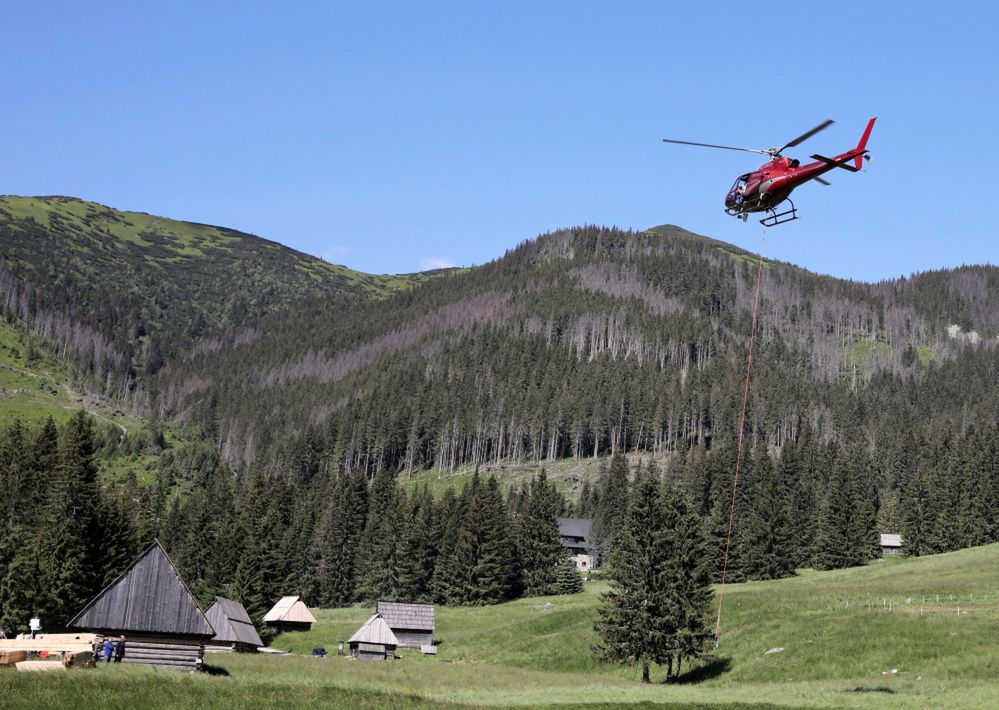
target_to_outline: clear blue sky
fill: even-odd
[[[368,272],[406,272],[438,263],[485,263],[520,241],[550,229],[586,223],[637,228],[672,223],[755,250],[762,227],[725,217],[721,202],[734,177],[759,165],[758,155],[663,145],[663,137],[764,148],[783,143],[829,117],[838,123],[788,155],[830,154],[854,146],[868,117],[880,117],[870,144],[874,160],[864,174],[829,174],[834,186],[806,185],[794,194],[803,219],[768,232],[766,254],[827,274],[869,280],[964,263],[999,263],[995,222],[999,87],[998,12],[994,3],[866,2],[502,2],[141,3],[6,2],[0,57],[5,68],[0,194],[70,194],[121,208],[239,228]]]

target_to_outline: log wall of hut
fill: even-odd
[[[433,643],[433,632],[431,631],[402,629],[395,628],[391,629],[399,641],[399,646],[406,648],[420,648],[424,645]]]
[[[395,646],[380,644],[357,642],[350,643],[350,656],[360,660],[383,660],[394,659],[395,655]]]
[[[204,651],[204,642],[199,639],[152,635],[125,634],[125,653],[122,659],[122,663],[140,664],[163,668],[191,671],[199,670],[202,664]]]

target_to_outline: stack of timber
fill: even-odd
[[[20,650],[12,650],[8,651],[0,651],[0,667],[5,666],[11,666],[23,661],[27,660],[28,654],[26,651]]]
[[[126,570],[82,610],[70,623],[71,627],[91,630],[111,639],[123,638],[125,642],[123,662],[190,671],[199,670],[203,661],[204,643],[216,633],[158,541],[154,541]]]
[[[179,637],[149,636],[126,634],[125,654],[122,659],[123,663],[150,665],[160,668],[167,668],[191,671],[199,670],[203,657],[204,641]]]
[[[78,655],[92,659],[94,655],[94,643],[98,638],[93,634],[42,634],[36,638],[30,639],[0,639],[0,666],[11,666],[28,660],[28,655],[34,653],[41,654],[45,656],[59,654],[65,659]]]
[[[0,639],[0,654],[17,651],[59,653],[92,651],[97,637],[91,633],[64,633],[60,634],[41,634],[33,639]]]
[[[18,671],[27,672],[65,670],[64,664],[56,661],[42,660],[26,660],[16,663],[16,668]]]

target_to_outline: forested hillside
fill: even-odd
[[[177,221],[142,213],[126,212],[73,198],[4,196],[0,198],[0,283],[4,307],[29,325],[63,357],[70,359],[101,393],[124,398],[132,392],[137,380],[160,369],[165,362],[193,347],[210,350],[213,338],[248,325],[253,319],[304,298],[380,297],[418,282],[423,275],[375,276],[332,264],[265,239],[226,228]]]
[[[637,233],[591,226],[542,235],[486,265],[420,281],[321,276],[334,268],[246,235],[191,224],[161,243],[148,216],[118,216],[130,226],[101,222],[101,207],[60,199],[46,217],[9,210],[3,228],[7,317],[53,367],[86,366],[91,384],[99,374],[151,421],[147,429],[120,433],[77,416],[64,426],[9,422],[0,436],[0,499],[9,502],[0,523],[0,561],[10,604],[0,609],[6,620],[21,623],[35,593],[52,615],[64,614],[119,563],[158,535],[199,597],[223,593],[257,611],[276,595],[296,592],[327,605],[390,596],[474,605],[511,598],[535,587],[525,559],[550,572],[554,555],[532,545],[551,536],[554,513],[590,516],[605,546],[615,535],[636,463],[683,487],[711,542],[705,565],[717,576],[726,532],[758,259],[735,247],[668,226]],[[730,579],[782,577],[801,566],[845,567],[875,556],[876,532],[902,532],[911,555],[999,541],[999,268],[977,265],[866,285],[817,275],[770,260],[765,265]],[[46,559],[49,531],[66,509],[60,491],[77,491],[90,519],[115,523],[115,545],[104,551],[71,529],[62,554],[96,570],[79,589]],[[528,487],[505,480],[504,465],[537,467],[569,458],[596,461],[565,498],[539,476]],[[462,468],[467,487],[435,498],[425,488],[398,483],[431,468],[443,475]],[[164,434],[164,427],[185,427],[186,439]],[[24,583],[51,577],[49,592]],[[17,350],[14,367],[29,363]]]
[[[157,380],[159,415],[197,423],[213,436],[226,459],[241,469],[275,459],[290,441],[309,439],[331,466],[369,472],[517,460],[540,461],[618,451],[684,452],[732,438],[746,357],[756,258],[736,248],[668,226],[637,234],[593,227],[545,235],[478,269],[451,274],[385,300],[353,304],[316,300],[257,322],[251,337],[232,335],[214,349],[168,365]],[[764,272],[757,355],[748,428],[753,443],[779,447],[808,431],[822,439],[866,440],[878,450],[901,429],[916,436],[993,421],[999,408],[994,351],[999,323],[999,268],[968,267],[868,285],[818,276],[790,265],[767,262]]]

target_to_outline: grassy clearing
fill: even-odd
[[[921,345],[917,347],[917,356],[922,369],[926,369],[934,365],[939,365],[942,361],[942,357],[940,353],[927,346]]]
[[[501,486],[507,487],[518,486],[531,480],[535,474],[543,468],[548,478],[563,494],[574,498],[579,494],[584,481],[594,482],[601,464],[610,462],[607,456],[596,458],[567,458],[554,461],[490,464],[483,464],[478,467],[481,475],[495,474]],[[420,487],[427,487],[435,497],[451,486],[458,492],[472,480],[476,467],[472,465],[463,465],[452,470],[434,469],[419,472],[402,481],[404,487],[410,490]],[[627,454],[629,465],[646,464],[653,458],[652,454],[641,452]],[[665,459],[660,457],[657,461],[661,465],[665,465]]]
[[[348,638],[371,612],[368,607],[316,610],[317,623],[310,632],[280,634],[272,645],[293,652],[292,657],[212,655],[208,661],[229,675],[196,677],[121,666],[39,677],[0,671],[0,705],[15,707],[98,707],[253,707],[326,705],[332,707],[414,707],[419,706],[558,707],[869,708],[947,707],[990,708],[999,706],[999,650],[999,544],[934,557],[877,562],[865,567],[822,573],[806,570],[794,579],[733,585],[726,588],[722,643],[714,659],[688,671],[680,685],[641,685],[637,668],[598,663],[589,651],[596,638],[592,625],[603,582],[590,582],[583,593],[569,597],[534,598],[485,608],[438,608],[439,658],[431,659],[405,649],[399,662],[361,663],[337,657],[316,660],[308,655],[316,645],[335,653],[338,641]],[[537,608],[546,601],[556,605],[552,611]],[[773,647],[784,647],[783,653],[765,654]]]

